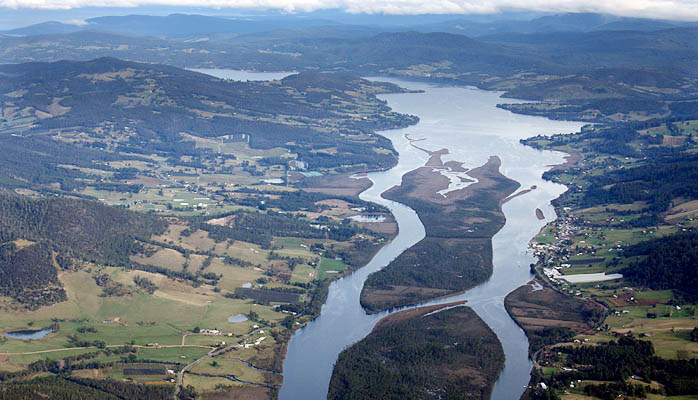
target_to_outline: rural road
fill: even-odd
[[[193,361],[182,368],[177,374],[176,385],[174,393],[174,399],[177,399],[182,387],[183,383],[183,376],[186,371],[197,364],[204,360],[224,353],[231,350],[236,344],[231,344],[219,350],[212,350],[208,353],[200,358]]]
[[[65,351],[81,349],[88,349],[92,348],[97,349],[99,348],[95,346],[90,346],[88,347],[79,347],[63,348],[42,350],[38,351],[26,352],[0,353],[0,355],[28,355],[46,353]],[[179,348],[186,347],[211,348],[211,346],[199,345],[160,345],[156,347],[152,346],[134,345],[130,347],[137,348]],[[124,347],[124,345],[109,345],[105,348],[113,348]]]

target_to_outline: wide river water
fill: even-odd
[[[519,399],[529,379],[532,366],[528,358],[528,342],[523,332],[508,315],[503,304],[505,295],[532,279],[528,267],[535,259],[528,250],[528,243],[546,223],[556,217],[550,202],[564,191],[566,187],[542,180],[541,175],[549,166],[564,162],[562,154],[537,150],[521,145],[518,140],[539,134],[568,133],[580,130],[582,124],[514,114],[496,107],[498,103],[509,101],[500,98],[501,93],[461,87],[442,86],[391,79],[379,78],[410,89],[422,89],[424,93],[394,94],[381,96],[394,111],[420,116],[419,124],[403,129],[379,132],[391,140],[399,155],[398,165],[388,171],[367,174],[374,185],[362,193],[360,198],[387,206],[395,216],[399,227],[399,235],[379,252],[365,267],[331,284],[328,297],[319,317],[294,334],[289,344],[284,366],[284,382],[279,396],[283,400],[325,398],[334,363],[342,350],[365,337],[378,321],[391,312],[367,315],[359,304],[360,291],[367,276],[385,266],[402,252],[424,238],[424,228],[415,212],[404,205],[381,198],[381,193],[400,183],[404,174],[424,165],[428,158],[425,153],[411,146],[406,137],[421,140],[416,145],[429,150],[449,149],[449,154],[441,158],[445,161],[455,160],[470,168],[483,165],[490,156],[497,155],[502,159],[501,173],[521,183],[521,189],[538,188],[506,203],[503,208],[507,221],[503,229],[493,237],[493,275],[488,281],[458,296],[426,303],[436,304],[465,300],[494,331],[502,343],[506,358],[505,367],[494,388],[492,399]],[[541,209],[547,219],[539,220],[535,214],[536,207]]]
[[[380,132],[391,140],[399,155],[399,162],[393,169],[367,174],[373,185],[359,196],[363,199],[381,204],[390,209],[398,223],[399,233],[394,240],[381,249],[367,265],[330,285],[328,297],[318,318],[296,332],[291,339],[284,365],[284,382],[280,392],[280,400],[325,399],[334,363],[342,350],[365,337],[380,319],[397,310],[371,315],[366,315],[359,302],[360,293],[367,275],[382,268],[401,253],[424,237],[424,227],[415,212],[402,204],[381,198],[383,191],[400,184],[403,174],[425,165],[428,157],[424,152],[413,147],[407,138],[420,140],[416,145],[429,150],[449,149],[449,154],[442,157],[443,161],[459,161],[466,169],[481,166],[494,154],[502,159],[501,173],[521,184],[521,190],[536,186],[535,190],[514,198],[502,206],[507,223],[493,238],[493,275],[488,281],[460,295],[420,305],[440,304],[463,300],[492,328],[502,343],[506,357],[505,366],[495,385],[492,399],[519,399],[529,379],[532,366],[528,357],[528,342],[523,332],[506,313],[503,302],[506,295],[532,278],[528,267],[535,259],[528,249],[528,243],[544,225],[556,217],[550,202],[564,191],[566,187],[542,180],[541,176],[550,166],[564,162],[562,154],[537,150],[521,145],[518,140],[540,134],[568,133],[580,130],[582,124],[514,114],[496,107],[498,103],[515,101],[500,98],[501,93],[461,87],[443,86],[384,78],[378,78],[411,89],[421,89],[424,93],[394,94],[381,96],[394,111],[420,116],[419,124],[407,128]],[[229,71],[206,70],[211,75],[232,79]],[[255,74],[254,79],[276,79],[274,75]],[[536,216],[535,209],[540,207],[546,218],[540,221]],[[251,79],[238,72],[234,79]]]

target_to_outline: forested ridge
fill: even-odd
[[[627,257],[639,257],[638,261],[631,263],[622,273],[633,283],[656,290],[673,289],[685,294],[689,299],[695,301],[698,297],[698,232],[683,232],[677,234],[639,243],[628,248],[623,255]]]
[[[70,269],[84,262],[124,266],[130,263],[129,256],[140,248],[136,239],[163,232],[167,225],[164,220],[153,216],[140,215],[93,201],[54,197],[38,199],[0,192],[0,289],[3,295],[10,296],[32,309],[67,299],[57,276],[58,269]]]

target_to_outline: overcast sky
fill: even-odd
[[[98,7],[121,11],[100,14],[113,15],[129,13],[142,13],[137,10],[144,7],[151,9],[174,7],[191,7],[196,9],[198,13],[206,14],[206,8],[219,13],[227,9],[274,9],[289,12],[306,12],[327,9],[338,9],[353,13],[418,14],[488,14],[506,11],[575,12],[594,12],[625,16],[692,21],[698,21],[698,0],[0,0],[0,24],[17,16],[62,15],[61,20],[66,21],[70,15],[75,15],[78,21],[82,15],[94,14]]]

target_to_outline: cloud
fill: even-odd
[[[547,12],[592,12],[626,16],[665,19],[698,21],[698,0],[486,0],[482,1],[474,0],[0,0],[0,7],[16,9],[26,8],[35,9],[60,9],[67,10],[76,8],[97,7],[172,6],[223,9],[229,8],[246,9],[277,9],[289,12],[307,12],[325,9],[341,9],[351,13],[418,14],[484,14],[525,10]]]
[[[80,26],[84,26],[88,25],[88,22],[84,20],[78,19],[73,19],[71,20],[63,21],[63,23],[71,25]]]

